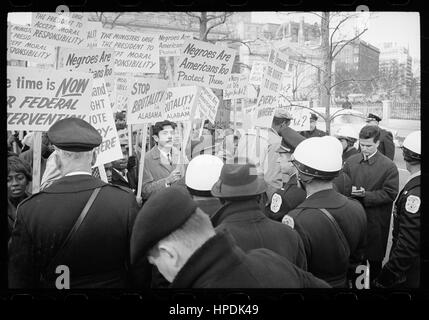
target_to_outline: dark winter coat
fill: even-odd
[[[238,246],[246,252],[252,249],[265,248],[270,250],[284,257],[306,271],[307,266],[303,244],[298,233],[279,222],[270,219],[262,212],[256,199],[227,202],[212,218],[212,223],[217,231],[228,230],[235,240]]]
[[[188,260],[176,276],[170,288],[330,288],[327,283],[315,277],[311,274],[297,267],[286,259],[267,249],[257,249],[245,252],[234,244],[234,240],[228,234],[220,233],[210,239],[199,248]]]
[[[343,170],[351,177],[352,184],[358,188],[363,187],[365,190],[365,197],[357,199],[361,202],[365,209],[367,217],[368,225],[366,256],[367,259],[381,262],[385,256],[389,231],[392,208],[393,203],[398,193],[399,183],[399,174],[396,165],[388,158],[379,152],[376,152],[368,161],[364,161],[362,154],[357,154],[351,157],[345,162]]]
[[[306,192],[302,189],[297,186],[297,180],[295,174],[291,176],[289,181],[283,185],[283,187],[275,192],[272,197],[269,204],[265,207],[265,213],[270,219],[281,222],[281,221],[285,214],[296,208],[296,207],[306,199]]]
[[[9,288],[26,288],[55,287],[55,280],[58,276],[55,272],[55,266],[47,270],[49,264],[53,259],[72,228],[88,200],[94,189],[102,187],[98,195],[83,222],[64,252],[62,258],[58,259],[56,265],[66,265],[70,271],[70,288],[126,288],[131,274],[134,271],[129,269],[129,243],[132,228],[138,208],[134,194],[121,187],[111,185],[89,175],[76,175],[62,177],[40,193],[35,194],[28,198],[19,205],[17,211],[17,220],[12,235],[9,250]],[[41,275],[48,281],[41,283]]]
[[[420,229],[421,207],[420,174],[407,182],[397,199],[395,203],[392,239],[392,246],[388,262],[384,265],[382,273],[386,272],[386,268],[393,275],[390,283],[385,284],[388,286],[393,286],[403,288],[418,288],[420,284]]]
[[[288,214],[290,218],[288,225],[294,228],[300,234],[303,241],[307,258],[308,270],[316,276],[326,281],[334,287],[344,287],[346,284],[346,277],[349,267],[362,263],[365,245],[366,219],[364,209],[358,201],[348,198],[331,189],[317,192],[308,197],[306,200]],[[345,237],[349,250],[345,244],[338,235],[337,230],[325,214],[320,211],[321,208],[325,209],[332,215]]]

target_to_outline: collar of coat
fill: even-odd
[[[177,274],[170,287],[173,288],[184,288],[201,287],[205,284],[202,281],[198,282],[203,276],[203,281],[212,280],[221,276],[230,271],[232,267],[239,264],[241,260],[238,254],[243,251],[233,245],[233,241],[231,235],[226,232],[220,232],[211,238],[195,251]]]
[[[256,220],[265,218],[265,216],[262,212],[260,207],[256,199],[248,199],[250,200],[236,201],[230,201],[225,204],[215,213],[211,219],[213,226],[217,226],[223,222],[242,221]]]
[[[368,164],[371,165],[373,165],[377,160],[380,156],[381,155],[380,151],[377,150],[368,160]],[[361,158],[360,162],[363,162],[364,161],[364,157],[362,153],[360,154]]]
[[[297,208],[327,208],[325,209],[334,208],[338,208],[343,206],[347,202],[347,198],[334,190],[330,189],[328,190],[323,190],[315,193],[308,197],[304,202],[297,206]]]
[[[161,153],[157,145],[155,145],[149,152],[152,159],[157,160],[155,159],[160,159],[161,155]],[[175,164],[174,159],[177,159],[179,155],[179,151],[177,148],[173,147],[172,148],[171,153],[172,154],[173,164],[174,162]]]
[[[44,193],[71,193],[94,189],[103,186],[107,184],[101,180],[89,175],[75,175],[73,176],[66,176],[61,178],[57,180],[50,186],[43,190]]]

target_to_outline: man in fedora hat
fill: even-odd
[[[139,265],[144,260],[148,259],[171,284],[169,288],[323,288],[329,288],[326,283],[294,265],[290,261],[267,249],[260,249],[245,251],[239,248],[229,234],[224,232],[216,232],[211,223],[208,215],[202,212],[185,188],[177,186],[161,190],[150,197],[138,214],[133,229],[131,240],[131,263]]]
[[[318,118],[316,114],[315,113],[311,113],[310,120],[310,130],[306,131],[303,131],[299,132],[306,138],[315,137],[321,137],[326,135],[326,132],[325,132],[321,130],[317,129],[317,122]]]
[[[284,257],[301,268],[306,269],[306,260],[302,242],[298,233],[279,222],[269,219],[263,212],[260,204],[261,196],[266,190],[266,184],[263,178],[257,175],[255,165],[249,163],[245,164],[227,164],[223,166],[219,179],[212,188],[212,195],[220,199],[223,205],[214,215],[211,220],[216,230],[228,230],[232,235],[239,247],[246,251],[253,249],[262,248],[269,249]]]
[[[384,129],[379,126],[379,121],[380,123],[382,119],[378,116],[374,114],[370,113],[369,113],[366,121],[368,125],[372,125],[377,126],[380,130],[380,136],[378,150],[384,155],[393,161],[394,159],[395,149],[395,145],[393,141],[393,136],[391,132]]]
[[[17,220],[13,230],[9,250],[9,288],[55,288],[59,276],[56,272],[58,266],[66,266],[68,271],[69,288],[129,288],[132,272],[130,265],[129,244],[132,227],[138,208],[134,194],[127,189],[115,185],[107,184],[91,175],[91,166],[95,159],[95,148],[101,144],[102,138],[98,131],[87,122],[78,118],[66,118],[53,124],[47,133],[56,150],[58,164],[62,177],[40,192],[31,196],[20,204],[17,211]],[[142,280],[147,272],[139,269],[138,273]],[[147,266],[141,265],[146,270]]]
[[[342,148],[340,143],[336,138],[329,136],[306,139],[300,143],[294,151],[292,160],[298,172],[298,183],[307,193],[306,200],[282,218],[284,223],[298,231],[303,240],[308,262],[308,270],[318,277],[322,278],[334,287],[347,287],[347,274],[354,274],[356,266],[361,264],[363,260],[363,249],[366,233],[366,218],[364,209],[358,201],[347,198],[334,190],[332,181],[338,174],[342,167]]]
[[[282,133],[282,139],[281,146],[276,150],[279,154],[278,162],[279,162],[282,174],[283,186],[276,191],[272,196],[270,200],[266,205],[265,210],[266,215],[270,218],[277,221],[282,221],[283,216],[296,207],[306,199],[306,192],[297,186],[296,170],[290,161],[291,155],[294,151],[296,147],[301,141],[306,140],[303,136],[290,128],[285,128]]]

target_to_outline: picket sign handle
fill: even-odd
[[[106,183],[108,183],[108,180],[104,165],[99,165],[98,168],[101,180],[105,182]]]
[[[38,193],[40,191],[41,169],[41,152],[42,136],[42,132],[40,131],[35,131],[33,134],[33,171],[32,176],[33,174],[32,181],[32,194]]]
[[[236,111],[237,113],[236,108],[237,101],[236,99],[232,99],[231,101],[233,104],[233,109],[234,107],[233,112],[234,112],[233,115],[234,119],[233,126],[234,133],[235,135],[236,129]]]
[[[129,151],[128,153],[129,157],[132,156],[132,136],[133,138],[132,131],[132,125],[130,124],[127,125],[128,129],[128,147]]]
[[[142,143],[141,155],[140,159],[139,168],[138,183],[137,198],[142,197],[141,193],[142,191],[142,187],[143,173],[145,156],[146,150],[146,146],[147,134],[148,124],[144,124],[143,126]]]
[[[206,120],[201,120],[201,126],[199,130],[198,138],[200,139],[202,135],[204,127],[204,121]]]
[[[259,160],[260,154],[260,127],[256,127],[256,156]]]

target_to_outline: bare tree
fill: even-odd
[[[210,32],[215,28],[220,26],[226,23],[227,19],[232,16],[234,12],[186,12],[186,15],[194,19],[196,19],[199,23],[199,40],[204,41],[208,41],[208,36]]]

